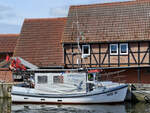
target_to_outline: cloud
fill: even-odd
[[[13,8],[12,7],[0,4],[0,12],[11,11]]]
[[[0,34],[14,33],[20,33],[21,27],[22,26],[17,25],[13,25],[9,24],[0,23]]]
[[[69,14],[68,13],[69,6],[67,6],[63,7],[51,8],[50,9],[49,13],[51,17],[65,17]]]
[[[17,16],[14,12],[12,7],[0,4],[0,21],[6,19],[15,18]]]

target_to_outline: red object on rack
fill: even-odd
[[[19,70],[24,70],[25,72],[26,68],[22,63],[21,65],[21,60],[17,58],[16,61],[14,58],[11,62],[10,69]]]
[[[24,65],[23,65],[21,65],[21,70],[22,68],[25,72],[26,68]]]
[[[96,69],[94,70],[89,70],[88,73],[93,73],[102,72],[102,70],[100,69]]]
[[[6,56],[6,61],[8,62],[10,59],[9,55]]]

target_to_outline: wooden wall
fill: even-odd
[[[150,68],[141,68],[140,71],[141,69],[140,74],[140,82],[138,79],[138,70],[137,68],[133,68],[131,69],[111,69],[103,70],[102,74],[103,73],[109,73],[114,72],[112,73],[119,71],[124,71],[119,73],[120,74],[115,74],[107,76],[107,77],[104,75],[102,75],[102,80],[108,80],[116,82],[127,83],[140,83],[138,82],[148,84],[150,83],[150,73],[149,75],[150,71]]]

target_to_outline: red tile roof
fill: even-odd
[[[119,2],[109,3],[99,4],[87,5],[71,6],[69,12],[64,32],[63,40],[61,40],[65,43],[76,42],[77,35],[80,32],[85,39],[84,40],[80,40],[80,42],[103,42],[118,41],[149,40],[150,40],[150,0],[136,0],[138,1]],[[78,19],[79,30],[77,30],[77,25],[76,23]]]
[[[0,34],[0,52],[4,52],[8,53],[9,52],[14,52],[14,49],[16,45],[17,41],[18,37],[19,39],[19,34]]]
[[[18,56],[26,60],[35,65],[43,67],[54,66],[60,66],[64,65],[63,62],[63,48],[61,42],[62,35],[64,30],[64,26],[66,21],[66,18],[47,18],[43,19],[25,19],[21,32],[20,37],[17,44],[14,54],[14,56]]]

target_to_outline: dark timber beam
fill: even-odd
[[[110,44],[108,44],[108,65],[110,68]]]
[[[144,55],[142,59],[141,64],[143,64],[143,62],[146,56],[149,51],[149,48],[147,48],[147,50]]]
[[[120,67],[120,43],[118,43],[118,67]]]
[[[138,83],[142,82],[141,81],[141,70],[139,66],[138,68]]]
[[[64,46],[64,64],[66,64],[66,48]]]
[[[91,46],[91,54],[90,59],[92,56],[92,54],[97,65],[99,64],[95,55],[93,52],[93,48]],[[90,60],[91,62],[91,59]],[[90,64],[91,64],[91,63],[90,62]]]
[[[90,44],[90,68],[92,65],[91,66],[92,63],[92,56],[91,58],[92,50],[92,44]]]
[[[149,66],[150,64],[150,41],[149,43]]]
[[[103,65],[106,58],[109,51],[107,48],[107,51],[105,55],[104,56],[103,61],[102,59],[102,63]]]
[[[72,68],[74,68],[74,53],[73,48],[73,44],[71,44],[72,52]]]
[[[131,55],[134,60],[136,64],[138,64],[132,51],[131,52],[131,48],[129,48]]]
[[[138,42],[138,65],[140,65],[140,42]]]
[[[99,44],[99,67],[101,67],[101,44]]]
[[[128,66],[130,66],[130,48],[129,50],[130,46],[130,43],[128,43]]]
[[[67,54],[66,57],[70,65],[71,64],[72,65],[70,60]]]

